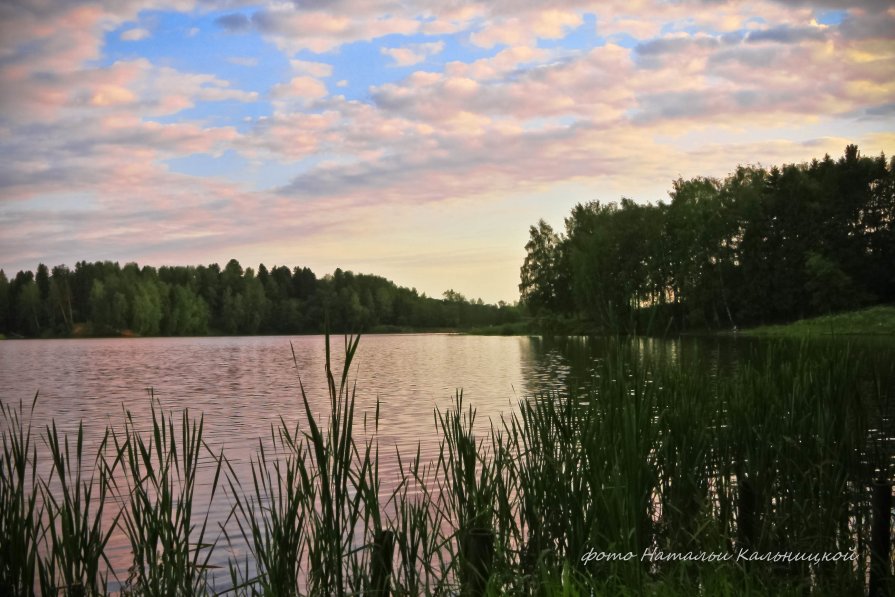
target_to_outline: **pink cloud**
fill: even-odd
[[[396,66],[406,67],[420,63],[426,60],[427,58],[441,53],[444,47],[444,41],[437,42],[414,44],[405,47],[391,48],[381,48],[381,53],[390,57],[395,61]]]
[[[304,49],[319,53],[330,51],[345,43],[364,40],[370,40],[390,34],[410,35],[418,31],[421,23],[414,18],[387,14],[369,18],[361,16],[367,11],[362,10],[357,13],[350,11],[343,14],[337,14],[321,11],[306,12],[292,6],[278,5],[273,8],[256,12],[252,18],[252,24],[285,53],[291,56]]]
[[[531,43],[535,38],[555,39],[564,37],[566,32],[579,26],[583,23],[581,15],[574,11],[568,11],[553,9],[548,9],[521,17],[500,18],[488,24],[481,30],[471,35],[470,39],[474,44],[488,48],[501,44],[512,46],[517,46]]]
[[[328,77],[331,76],[333,69],[331,65],[326,63],[293,59],[290,62],[294,72],[318,78]]]

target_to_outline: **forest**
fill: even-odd
[[[849,145],[838,161],[829,157],[803,164],[778,167],[740,166],[724,180],[702,177],[674,181],[669,203],[639,204],[625,198],[618,203],[578,203],[565,220],[565,233],[558,233],[543,220],[531,228],[519,286],[523,304],[546,327],[661,334],[702,329],[729,329],[783,322],[895,301],[895,159],[861,156],[857,146]]]
[[[73,270],[62,264],[51,269],[41,263],[35,272],[19,271],[11,281],[0,269],[0,333],[12,337],[47,337],[123,335],[158,336],[223,334],[232,335],[319,333],[328,325],[331,332],[355,332],[454,329],[510,323],[522,318],[518,307],[506,304],[486,305],[481,299],[471,300],[450,289],[439,300],[379,277],[338,270],[319,279],[310,268],[278,266],[268,270],[262,263],[256,271],[232,258],[223,269],[219,265],[143,267],[131,262],[122,267],[116,262],[77,262]]]

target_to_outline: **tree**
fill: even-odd
[[[453,303],[466,303],[467,301],[466,297],[462,294],[453,290],[454,289],[450,289],[443,292],[443,297],[446,302]]]
[[[10,299],[9,282],[3,270],[0,268],[0,334],[4,334],[10,332],[9,319],[11,310],[10,307]]]
[[[40,293],[37,284],[30,277],[20,286],[16,302],[15,309],[17,318],[16,327],[23,335],[30,336],[40,335],[41,329],[39,318],[41,311]]]
[[[604,324],[642,323],[644,310],[682,328],[745,325],[789,320],[878,300],[895,301],[895,184],[895,159],[862,157],[856,146],[848,146],[838,162],[829,157],[806,164],[771,168],[741,167],[722,181],[702,177],[674,180],[670,204],[643,205],[624,199],[620,203],[576,205],[566,223],[566,238],[557,237],[543,221],[532,227],[519,290],[532,312],[571,312],[562,299],[562,289],[569,289],[577,315]]]
[[[93,283],[90,293],[89,300],[89,306],[90,318],[95,328],[99,329],[107,327],[111,317],[106,299],[105,285],[102,281],[97,279]]]
[[[142,336],[156,335],[160,333],[163,313],[162,300],[159,286],[156,280],[150,278],[138,282],[135,288],[131,322],[130,326],[133,331]]]
[[[856,306],[860,303],[862,298],[856,289],[852,279],[832,260],[817,253],[809,251],[806,256],[805,266],[807,277],[807,289],[810,294],[811,305],[817,313],[828,313]]]
[[[525,245],[526,257],[521,269],[521,281],[519,287],[522,302],[535,314],[550,312],[556,312],[559,305],[561,274],[559,270],[561,239],[542,218],[536,226],[530,226],[530,241]]]
[[[196,293],[186,286],[172,286],[170,293],[170,302],[171,306],[168,318],[164,326],[169,335],[203,335],[207,333],[208,311],[207,305]]]
[[[63,323],[62,328],[66,333],[70,331],[74,323],[73,317],[71,281],[72,273],[65,265],[57,265],[52,270],[52,276],[50,279],[50,296],[49,298],[50,308],[54,314],[58,314]]]
[[[241,330],[241,326],[244,316],[243,298],[241,294],[234,295],[232,289],[228,287],[224,289],[221,305],[221,315],[220,320],[222,331],[228,334],[238,334]]]
[[[264,287],[261,279],[255,276],[252,268],[246,268],[244,278],[244,290],[242,295],[243,301],[243,318],[241,322],[240,329],[241,333],[252,335],[258,333],[261,328],[262,323],[266,318],[269,306],[269,302],[265,295]]]

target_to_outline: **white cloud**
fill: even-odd
[[[135,28],[124,31],[119,37],[123,41],[138,41],[148,39],[151,35],[150,31],[144,28]]]
[[[514,16],[506,18],[498,18],[470,36],[470,40],[475,44],[486,48],[490,48],[500,44],[511,46],[517,46],[532,43],[536,38],[551,39],[558,39],[564,37],[568,31],[581,25],[583,21],[581,14],[575,11],[549,9],[522,16]]]
[[[300,74],[318,78],[323,78],[331,76],[333,69],[332,65],[326,63],[293,59],[290,63],[294,72]]]
[[[291,98],[314,99],[325,97],[327,93],[326,86],[320,81],[312,77],[306,76],[298,76],[293,78],[287,83],[275,85],[271,92],[272,97],[277,98]]]
[[[349,10],[339,13],[332,11],[301,11],[293,5],[282,5],[278,4],[270,8],[261,10],[253,14],[251,23],[286,54],[293,56],[301,50],[308,50],[318,53],[331,51],[346,43],[371,40],[391,34],[408,35],[416,33],[420,28],[421,22],[412,16],[386,14],[363,16],[367,11],[359,7],[359,11]]]
[[[429,57],[436,55],[442,52],[444,48],[444,41],[437,42],[412,44],[403,47],[381,48],[381,53],[390,57],[395,61],[395,66],[404,67],[415,65],[425,61]]]

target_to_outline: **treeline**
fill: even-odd
[[[828,156],[805,164],[770,168],[741,166],[724,180],[701,178],[674,181],[670,203],[638,204],[624,198],[620,203],[577,205],[565,222],[565,234],[557,233],[543,220],[531,228],[519,285],[523,303],[546,324],[574,320],[588,328],[658,333],[703,328],[731,328],[786,321],[895,300],[895,159],[861,157],[857,147],[851,144],[836,162]]]
[[[36,337],[133,334],[141,336],[172,335],[322,333],[328,320],[330,332],[393,331],[415,329],[462,328],[515,322],[520,319],[519,308],[505,304],[487,305],[480,300],[471,301],[450,289],[442,299],[430,298],[378,276],[357,274],[339,269],[319,279],[309,268],[277,266],[269,270],[262,264],[256,271],[231,259],[223,269],[218,265],[199,266],[151,267],[128,263],[122,267],[116,262],[78,262],[72,270],[63,264],[50,269],[41,263],[35,272],[21,271],[10,281],[0,269],[0,333],[12,336]]]

